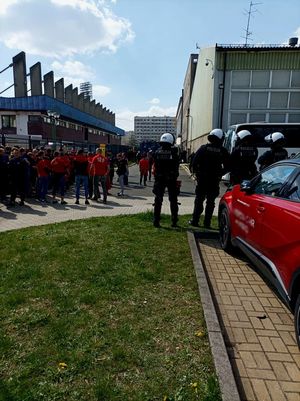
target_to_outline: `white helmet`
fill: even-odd
[[[172,134],[168,133],[164,133],[161,137],[160,139],[160,143],[168,143],[172,145],[174,144],[174,138]]]
[[[285,136],[280,132],[275,132],[271,134],[270,134],[265,137],[265,140],[270,143],[274,143],[280,140],[284,140],[285,138]]]
[[[210,137],[214,136],[221,140],[223,139],[224,135],[222,129],[216,128],[217,129],[213,129],[208,135],[208,137]]]
[[[242,140],[247,137],[252,135],[251,134],[248,130],[242,130],[238,132],[237,135],[240,140]]]

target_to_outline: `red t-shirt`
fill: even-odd
[[[107,174],[108,170],[109,162],[107,158],[99,154],[93,157],[91,165],[91,175],[95,176],[96,175],[103,176]]]
[[[139,163],[139,167],[140,171],[143,175],[147,174],[149,169],[149,160],[145,158],[142,158]]]
[[[51,166],[50,164],[50,160],[48,159],[42,159],[38,161],[36,167],[37,167],[37,171],[38,177],[47,177],[49,174]]]
[[[64,156],[56,156],[51,162],[51,168],[54,173],[66,173],[67,169],[69,165],[69,161],[66,160]]]

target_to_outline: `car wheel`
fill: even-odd
[[[298,345],[299,349],[300,347],[300,294],[299,294],[297,299],[294,313],[294,317],[295,329],[296,338]]]
[[[222,208],[219,219],[219,227],[220,243],[223,250],[228,251],[232,251],[233,247],[231,239],[231,234],[230,221],[228,212],[226,208]]]

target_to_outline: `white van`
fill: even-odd
[[[265,140],[265,137],[269,134],[276,132],[280,132],[284,135],[286,140],[284,147],[288,152],[289,158],[300,152],[300,123],[268,123],[258,122],[256,123],[243,123],[230,126],[225,133],[225,137],[223,145],[228,151],[231,154],[235,146],[237,139],[237,133],[242,130],[248,130],[253,135],[255,144],[258,150],[258,159],[265,151],[271,148]],[[222,177],[223,183],[228,183],[230,179],[229,172]]]
[[[288,152],[289,157],[293,154],[300,152],[300,123],[244,123],[230,126],[225,133],[225,137],[223,145],[228,151],[230,153],[232,152],[235,146],[237,138],[237,133],[242,130],[247,130],[253,135],[255,144],[258,150],[258,157],[270,148],[264,138],[269,134],[276,132],[281,132],[285,137],[286,141],[284,146]]]

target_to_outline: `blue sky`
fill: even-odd
[[[126,130],[133,129],[133,115],[175,115],[190,52],[197,53],[196,42],[201,48],[220,43],[244,43],[243,35],[248,20],[245,13],[249,8],[250,0],[37,0],[0,0],[0,71],[8,65],[14,55],[23,50],[27,56],[27,69],[37,61],[41,61],[43,75],[53,69],[56,80],[64,76],[66,84],[72,83],[77,87],[80,82],[89,81],[93,84],[94,98],[116,113],[117,125]],[[252,0],[259,5],[252,8],[259,11],[253,13],[250,26],[252,43],[278,44],[287,42],[288,38],[294,36],[300,37],[300,0],[294,0]],[[0,92],[12,83],[12,68],[0,75]],[[13,91],[9,90],[0,96],[13,96]]]

